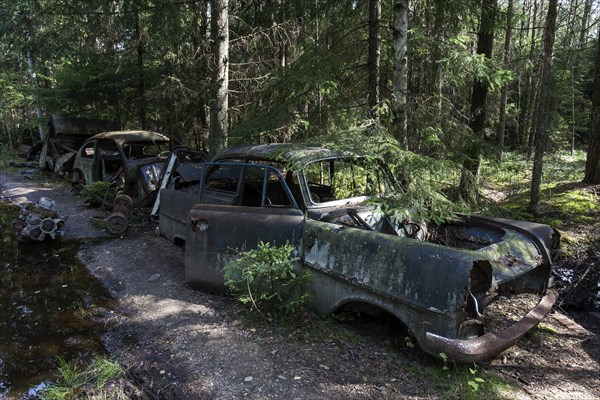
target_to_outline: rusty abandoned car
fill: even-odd
[[[119,181],[123,186],[123,193],[129,196],[136,206],[145,206],[151,204],[154,200],[153,196],[158,185],[162,168],[166,159],[170,153],[172,143],[168,137],[159,133],[137,130],[139,131],[114,131],[97,134],[85,141],[78,151],[72,166],[72,180],[74,185],[88,184],[97,181]]]
[[[260,241],[280,245],[288,242],[294,245],[302,267],[312,270],[311,303],[319,312],[330,313],[343,306],[386,310],[408,327],[422,348],[433,355],[442,353],[459,362],[473,362],[492,357],[509,347],[530,330],[549,312],[558,297],[551,285],[552,250],[558,246],[558,233],[549,226],[521,221],[470,216],[457,216],[455,220],[438,225],[397,218],[385,214],[372,202],[396,189],[384,163],[348,152],[285,144],[273,144],[229,148],[219,153],[204,165],[204,174],[200,182],[182,190],[166,189],[161,191],[160,229],[165,236],[174,241],[185,241],[185,275],[190,285],[215,290],[224,290],[223,266],[240,251],[255,248]],[[496,301],[523,293],[534,295],[534,300],[517,319],[492,332],[488,326],[486,312]]]

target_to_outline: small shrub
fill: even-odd
[[[229,263],[224,267],[225,283],[240,302],[247,304],[264,316],[263,310],[273,315],[280,314],[288,314],[296,311],[304,305],[310,297],[305,288],[311,277],[310,271],[304,270],[299,271],[294,265],[297,258],[292,257],[293,247],[289,244],[278,246],[272,246],[268,243],[260,242],[257,249],[241,252],[237,260]]]
[[[102,200],[110,203],[114,202],[114,200],[118,192],[116,186],[110,182],[102,181],[99,181],[86,184],[80,194],[85,200],[89,204],[92,206],[98,206],[102,205]]]
[[[14,161],[18,160],[18,156],[15,151],[8,146],[8,145],[1,143],[0,144],[0,164],[4,164],[8,165],[11,161]]]

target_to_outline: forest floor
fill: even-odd
[[[64,240],[75,239],[81,242],[79,256],[93,274],[99,278],[118,301],[116,311],[88,310],[94,317],[105,322],[108,330],[103,343],[111,356],[127,369],[129,382],[141,390],[126,389],[130,398],[191,399],[313,399],[317,398],[390,399],[484,398],[493,399],[600,399],[600,318],[576,301],[586,291],[576,291],[575,301],[564,295],[574,292],[573,285],[589,289],[586,279],[598,272],[600,252],[589,246],[576,251],[574,245],[559,264],[561,268],[572,269],[576,280],[561,286],[562,296],[558,306],[539,326],[514,346],[492,360],[468,366],[445,365],[419,350],[393,320],[356,318],[342,322],[341,318],[300,316],[295,325],[273,326],[250,314],[240,305],[229,298],[190,289],[185,284],[182,250],[163,238],[154,235],[154,225],[142,218],[120,237],[109,236],[105,231],[89,222],[90,217],[99,213],[86,207],[65,183],[45,180],[26,180],[17,173],[0,174],[0,193],[13,201],[36,201],[42,196],[53,197],[60,212],[69,215]],[[589,231],[580,232],[563,222],[562,229],[572,229],[565,235],[573,245],[579,236],[589,236]]]

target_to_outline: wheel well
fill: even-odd
[[[344,312],[351,312],[364,313],[372,316],[376,316],[386,314],[392,315],[391,313],[383,308],[373,304],[360,301],[349,301],[339,305],[333,313]]]
[[[393,313],[377,305],[361,301],[350,301],[340,305],[334,310],[333,314],[335,318],[340,319],[350,318],[353,319],[363,319],[363,322],[373,322],[377,324],[392,325],[397,330],[409,332],[410,330],[406,324],[397,316]]]

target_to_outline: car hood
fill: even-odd
[[[325,207],[309,210],[308,214],[309,218],[329,223],[372,231],[377,234],[390,234],[426,242],[434,243],[446,248],[451,248],[474,260],[485,260],[491,264],[496,281],[500,283],[524,274],[543,263],[552,265],[552,251],[557,248],[560,236],[556,230],[547,225],[529,222],[492,217],[472,216],[457,214],[456,219],[440,225],[429,223],[419,223],[405,219],[403,220],[385,215],[378,207],[365,205],[350,205],[343,207]]]

